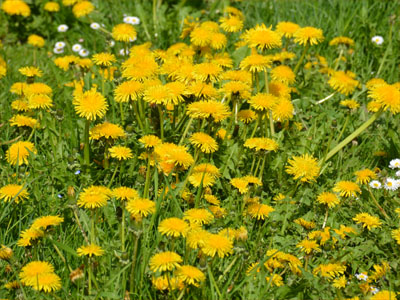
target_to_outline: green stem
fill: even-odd
[[[297,74],[298,71],[303,61],[308,50],[310,46],[310,44],[307,44],[304,48],[303,52],[293,72],[295,73],[293,74]]]
[[[136,260],[138,245],[139,235],[138,237],[135,233],[134,236],[134,246],[133,253],[131,270],[130,279],[130,293],[132,294],[134,289],[135,277],[135,272]]]
[[[336,63],[334,70],[336,71],[338,68],[340,61],[341,58],[343,54],[343,47],[340,51],[339,56]]]
[[[123,255],[125,251],[125,206],[123,202],[122,205],[122,211],[121,228],[121,251]]]
[[[346,119],[341,131],[339,137],[338,136],[337,141],[341,141],[340,140],[347,126],[349,119],[350,115],[349,113],[346,117]]]
[[[84,162],[85,168],[87,172],[89,171],[90,161],[90,151],[89,138],[89,134],[90,120],[86,120],[85,124],[84,141]]]
[[[159,114],[160,122],[160,129],[161,139],[163,142],[164,138],[164,118],[163,111],[161,105],[157,105],[158,110]]]
[[[193,120],[194,119],[190,118],[183,133],[178,145],[181,145],[183,142],[187,134]]]
[[[267,154],[267,152],[264,156],[262,164],[260,171],[259,176],[258,176],[261,181],[262,179],[264,170]]]
[[[372,192],[370,187],[368,185],[368,190],[375,204],[379,209],[385,217],[386,218],[389,220],[390,220],[390,218],[386,212],[379,204]]]
[[[92,259],[88,258],[88,265],[89,263],[88,272],[88,295],[91,295],[92,285],[92,265],[91,260]]]
[[[91,234],[90,236],[91,240],[91,244],[95,244],[95,211],[93,210],[91,210]]]
[[[124,125],[124,115],[122,102],[119,103],[120,110],[121,120],[121,124]]]
[[[121,164],[117,165],[115,169],[108,185],[106,186],[109,188],[110,188],[116,175],[118,169],[120,165]]]
[[[146,160],[148,160],[146,172],[145,186],[144,189],[144,198],[148,198],[149,194],[150,177],[151,164],[150,163],[150,157]]]
[[[105,143],[104,159],[104,169],[108,169],[109,167],[109,153],[108,148],[109,150],[109,144],[107,140]]]
[[[338,152],[345,146],[366,129],[376,120],[378,119],[381,114],[382,114],[383,110],[381,109],[373,115],[370,118],[351,134],[329,152],[326,157],[325,162],[327,161]]]
[[[137,122],[141,130],[144,131],[144,127],[138,111],[137,105],[139,104],[134,102],[132,106],[133,106],[134,111]]]
[[[222,295],[216,283],[210,267],[210,263],[208,263],[207,266],[209,276],[210,280],[210,282],[215,289],[219,297],[219,299],[222,299]]]
[[[379,75],[382,70],[384,64],[386,60],[387,54],[388,56],[389,49],[391,49],[392,43],[392,37],[393,23],[391,22],[389,33],[389,44],[387,48],[386,46],[386,50],[383,57],[380,65],[377,72],[375,77],[378,78]]]

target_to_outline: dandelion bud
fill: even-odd
[[[0,249],[0,259],[7,260],[8,260],[12,257],[13,253],[12,249],[3,245],[2,245]]]

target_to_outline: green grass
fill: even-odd
[[[376,76],[392,83],[400,81],[400,36],[398,16],[393,22],[392,40],[389,44],[390,17],[400,10],[400,1],[313,1],[245,1],[230,3],[245,14],[245,30],[261,23],[274,27],[280,21],[291,21],[303,26],[314,26],[323,30],[325,42],[311,48],[305,60],[315,60],[316,55],[323,55],[331,68],[340,52],[327,44],[333,37],[344,35],[355,40],[354,54],[337,68],[354,72],[361,84],[353,96],[362,106],[351,114],[338,102],[348,98],[338,93],[319,106],[315,103],[334,92],[327,83],[328,77],[317,70],[300,70],[296,78],[297,93],[291,94],[296,113],[286,129],[285,124],[276,124],[279,149],[276,153],[269,153],[265,164],[262,187],[252,189],[250,195],[260,197],[263,203],[273,206],[275,210],[264,220],[256,220],[242,215],[243,196],[228,182],[233,178],[249,175],[254,153],[243,147],[245,126],[241,121],[228,139],[219,140],[219,150],[212,155],[202,155],[201,162],[211,161],[222,173],[212,190],[228,213],[204,228],[213,233],[228,227],[236,229],[243,225],[248,231],[248,240],[235,242],[233,254],[225,258],[208,258],[197,251],[188,251],[182,237],[173,242],[157,231],[159,222],[168,217],[182,217],[204,190],[188,185],[193,202],[183,200],[179,191],[187,172],[179,172],[180,184],[171,192],[175,177],[156,172],[152,167],[150,175],[150,199],[156,203],[156,212],[144,219],[140,227],[125,214],[126,229],[126,252],[122,252],[120,235],[122,212],[120,202],[112,198],[106,206],[97,210],[96,229],[97,243],[105,249],[105,256],[96,259],[92,295],[88,295],[87,278],[71,283],[69,273],[83,264],[88,268],[88,261],[76,255],[76,249],[85,243],[84,235],[90,237],[91,211],[76,207],[77,200],[83,189],[91,185],[109,185],[117,164],[112,158],[109,170],[92,161],[90,172],[85,173],[83,164],[84,120],[76,115],[72,101],[73,88],[64,86],[77,74],[62,71],[51,61],[57,56],[51,52],[56,41],[66,41],[67,48],[84,38],[83,46],[92,54],[108,50],[118,56],[117,68],[125,58],[118,54],[123,45],[118,42],[114,48],[107,47],[110,36],[100,31],[94,31],[88,26],[92,21],[103,23],[108,31],[121,22],[124,13],[141,18],[141,24],[137,26],[138,38],[134,45],[150,41],[153,49],[167,49],[170,45],[183,41],[179,38],[185,16],[197,17],[202,21],[218,21],[228,1],[163,1],[153,17],[152,1],[93,1],[97,9],[88,18],[76,19],[68,7],[53,15],[41,11],[45,1],[29,1],[33,15],[25,19],[0,14],[0,37],[3,44],[0,53],[7,63],[7,75],[0,80],[0,187],[19,182],[28,189],[30,197],[20,204],[0,201],[0,244],[12,248],[14,255],[10,262],[0,261],[0,298],[13,299],[44,299],[122,299],[133,278],[134,284],[129,299],[256,299],[344,299],[356,296],[368,300],[371,294],[363,295],[354,274],[364,272],[372,275],[373,265],[387,260],[391,268],[385,277],[370,284],[382,290],[400,291],[398,264],[400,247],[391,236],[391,230],[399,228],[399,218],[394,210],[400,207],[398,193],[381,190],[372,191],[390,218],[386,220],[371,198],[366,185],[362,185],[362,194],[357,198],[341,199],[341,205],[329,210],[326,226],[332,228],[330,241],[321,246],[322,251],[308,257],[308,269],[304,269],[305,256],[296,246],[310,232],[293,222],[298,217],[315,222],[317,231],[322,228],[326,210],[315,201],[319,193],[330,190],[340,180],[355,180],[354,172],[366,168],[381,168],[381,179],[395,175],[388,167],[389,161],[400,156],[400,129],[397,115],[386,112],[368,128],[323,165],[321,173],[315,183],[298,184],[285,170],[289,158],[306,153],[320,159],[372,116],[365,108],[369,100],[364,83]],[[14,139],[27,140],[31,131],[11,127],[8,121],[14,113],[9,104],[18,97],[8,91],[13,83],[26,80],[17,70],[33,63],[33,49],[25,43],[27,36],[33,32],[46,38],[46,46],[37,52],[37,65],[45,74],[38,80],[52,86],[54,107],[42,113],[42,127],[33,134],[32,141],[37,149],[28,166],[15,167],[7,163],[5,154]],[[151,282],[152,274],[148,265],[150,258],[157,252],[171,250],[172,246],[188,263],[199,268],[207,278],[199,286],[180,291],[156,291]],[[159,134],[158,128],[145,132],[140,130],[132,109],[125,105],[127,138],[119,142],[133,149],[134,158],[121,164],[110,188],[122,185],[136,188],[142,196],[145,189],[144,161],[137,158],[145,150],[138,140],[145,134]],[[61,290],[49,294],[38,292],[29,287],[8,291],[2,285],[17,279],[20,269],[34,259],[51,262],[62,282]],[[264,267],[248,276],[246,271],[250,264],[257,262],[261,266],[267,260],[266,253],[271,248],[298,256],[303,264],[301,275],[295,275],[288,268],[276,269],[275,273],[283,276],[284,286],[276,287],[264,279],[271,274]],[[34,219],[46,215],[61,215],[65,221],[50,231],[31,248],[17,247],[20,233],[29,228]],[[311,273],[315,267],[332,262],[343,262],[347,266],[345,274],[350,284],[340,290],[332,287],[332,282]],[[120,123],[119,107],[113,99],[113,90],[123,80],[117,70],[114,81],[106,81],[104,93],[110,106],[105,119],[114,123]],[[352,218],[362,211],[381,218],[382,226],[371,231],[356,225]],[[234,49],[238,34],[232,34],[226,49],[234,60],[235,68],[250,51],[246,48]],[[174,130],[170,122],[165,123],[165,141],[178,144],[188,121],[178,130]],[[358,233],[342,241],[334,231],[342,224],[357,228]],[[84,79],[86,89],[95,83],[101,91],[102,81],[95,67]],[[104,144],[91,142],[91,158],[101,162],[104,152]],[[187,137],[201,126],[200,122],[194,121],[184,142],[193,156],[194,151]],[[289,64],[293,69],[303,48],[293,43],[288,50],[296,52],[297,58]],[[385,41],[380,48],[370,42],[373,35],[382,35]],[[147,107],[147,116],[158,122],[158,112]],[[70,28],[67,33],[57,33],[56,26],[66,23]],[[273,202],[273,197],[280,193],[288,196],[279,203]],[[200,207],[206,207],[208,203],[200,196]],[[136,238],[138,238],[137,255],[133,259]],[[302,123],[302,130],[296,130],[294,122]],[[247,132],[247,139],[254,128],[254,121]],[[6,272],[7,264],[12,264],[14,271]],[[373,155],[378,151],[386,151],[386,156]],[[228,128],[229,119],[222,122],[221,127]],[[32,116],[38,118],[40,113],[33,111]],[[350,118],[343,130],[346,117]],[[136,268],[131,274],[132,262]]]

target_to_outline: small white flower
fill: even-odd
[[[382,36],[376,36],[372,37],[371,41],[377,45],[381,45],[384,41],[384,40]]]
[[[53,51],[55,54],[60,54],[64,52],[64,49],[62,48],[54,48]]]
[[[82,48],[83,47],[79,44],[74,44],[72,47],[72,51],[77,52],[79,52]]]
[[[370,289],[372,294],[374,295],[379,292],[379,289],[375,287],[371,287]]]
[[[119,51],[120,55],[124,56],[129,54],[129,50],[128,49],[125,53],[125,49],[122,49]]]
[[[130,38],[129,37],[129,42],[133,42],[137,40],[137,37],[133,38],[134,39]]]
[[[398,177],[400,177],[400,170],[396,172],[395,175]]]
[[[393,178],[387,178],[385,183],[384,188],[387,190],[395,191],[400,187],[400,183],[399,180],[397,180]]]
[[[400,168],[400,159],[398,158],[391,160],[389,164],[389,168],[393,169],[398,168]]]
[[[65,32],[70,28],[65,24],[61,24],[63,25],[59,25],[57,28],[58,32]]]
[[[61,42],[56,42],[55,44],[55,48],[64,48],[66,44],[64,42],[60,41]]]
[[[100,25],[98,23],[94,22],[90,24],[90,27],[95,30],[99,29],[100,27]]]
[[[137,25],[140,24],[140,19],[138,17],[132,16],[126,16],[123,18],[123,22],[129,24],[133,25]]]
[[[115,42],[116,41],[113,40],[109,41],[109,45],[110,47],[114,47],[115,46]]]
[[[89,55],[89,51],[85,49],[81,49],[78,54],[82,57],[87,57]]]
[[[81,37],[78,41],[80,42],[78,43],[83,43],[84,41],[83,37],[82,39]]]
[[[355,274],[356,278],[359,280],[367,281],[368,277],[366,274],[362,273],[358,274]]]
[[[369,184],[371,188],[376,189],[380,189],[382,185],[379,181],[375,180],[374,180],[369,183]]]

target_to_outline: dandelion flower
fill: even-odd
[[[60,9],[60,5],[56,2],[50,1],[45,4],[44,9],[45,10],[49,12],[58,12]]]
[[[346,269],[346,266],[336,263],[332,263],[328,264],[321,264],[314,268],[313,272],[314,276],[319,274],[323,277],[330,279],[332,279],[336,277],[336,276],[343,275]]]
[[[276,105],[272,107],[272,116],[274,120],[282,122],[286,120],[292,119],[294,114],[294,107],[292,103],[289,99],[283,98],[278,98]]]
[[[53,106],[53,102],[51,98],[47,95],[43,94],[32,94],[28,99],[28,107],[31,109],[48,109]]]
[[[329,43],[330,47],[331,46],[345,45],[351,47],[349,46],[354,46],[355,43],[353,39],[344,36],[340,36],[332,39]]]
[[[246,31],[244,35],[244,39],[250,48],[257,48],[260,50],[272,49],[282,47],[281,35],[271,29],[271,27],[267,28],[264,23],[260,25],[258,25],[251,29]]]
[[[146,135],[139,139],[139,142],[143,144],[145,147],[146,148],[150,149],[153,148],[158,145],[162,143],[161,139],[154,135]]]
[[[18,203],[29,197],[29,194],[25,188],[21,185],[14,184],[10,184],[0,188],[0,199],[2,199],[6,202],[8,202],[14,199],[15,203]]]
[[[218,168],[215,166],[209,163],[201,163],[203,164],[196,165],[193,169],[193,173],[206,173],[210,175],[215,178],[216,178],[220,177],[220,173]]]
[[[22,283],[26,285],[33,286],[36,282],[38,278],[38,276],[40,276],[44,274],[51,274],[54,272],[54,268],[50,263],[43,261],[32,261],[23,267],[20,272],[19,275],[21,282]]]
[[[313,251],[316,252],[320,252],[321,250],[319,247],[319,246],[315,240],[310,240],[304,239],[306,240],[303,240],[295,246],[298,248],[300,248],[301,251],[307,253],[305,254],[309,254]]]
[[[299,25],[292,22],[288,22],[282,21],[278,23],[276,27],[276,31],[288,38],[289,38],[293,37],[294,33],[301,27]]]
[[[23,127],[27,126],[26,127],[34,128],[39,125],[37,120],[23,115],[18,114],[16,115],[15,115],[9,120],[11,124],[11,126]]]
[[[374,228],[379,227],[381,226],[381,222],[378,217],[373,216],[367,213],[359,213],[352,219],[358,223],[356,224],[361,224],[369,230],[373,229]]]
[[[126,208],[133,216],[137,216],[139,215],[143,217],[147,217],[150,214],[154,213],[156,209],[155,204],[155,202],[145,198],[138,198],[140,197],[129,200],[127,203]]]
[[[248,124],[255,120],[256,118],[257,117],[255,112],[251,110],[240,110],[237,115],[238,119],[244,123],[244,124]]]
[[[89,1],[80,1],[74,5],[72,11],[75,16],[75,17],[79,18],[87,15],[91,13],[94,9],[94,5]]]
[[[119,24],[113,27],[112,32],[112,36],[116,41],[127,42],[136,39],[137,35],[135,28],[132,25],[123,23],[124,24]]]
[[[13,253],[12,249],[3,245],[1,245],[0,250],[0,259],[4,260],[8,260],[12,257]]]
[[[24,17],[28,17],[29,16],[31,12],[30,8],[24,1],[20,0],[6,0],[2,3],[1,8],[6,14],[11,15],[19,15]]]
[[[205,280],[205,276],[204,273],[197,268],[193,266],[189,265],[183,265],[178,267],[177,271],[175,272],[177,277],[179,278],[185,283],[190,285],[199,286],[199,283]]]
[[[77,204],[79,207],[83,207],[89,209],[93,209],[105,206],[107,204],[107,200],[109,199],[111,195],[111,191],[107,188],[102,186],[90,186],[89,188],[85,188],[81,194],[80,195]]]
[[[249,182],[246,180],[242,178],[233,178],[230,180],[230,184],[233,186],[238,189],[241,194],[244,194],[248,192],[248,186]]]
[[[344,276],[340,276],[342,277],[339,277],[333,280],[333,282],[332,286],[339,289],[344,288],[345,288],[346,285],[348,281],[346,277]]]
[[[222,258],[229,255],[233,253],[233,245],[232,241],[228,238],[227,237],[216,234],[209,234],[205,241],[203,247],[200,249],[208,256],[215,257],[213,256],[217,255],[221,258]]]
[[[28,158],[31,152],[32,153],[37,154],[37,151],[33,143],[25,141],[18,141],[10,146],[6,153],[6,157],[8,162],[12,165],[19,165],[28,164]]]
[[[348,197],[352,197],[352,196],[356,197],[357,195],[357,193],[361,193],[360,187],[355,183],[350,181],[341,181],[337,183],[333,189],[334,192],[340,193],[340,196]]]
[[[34,34],[33,34],[28,37],[28,44],[32,45],[32,46],[40,48],[44,46],[45,42],[45,41],[41,36]],[[9,2],[13,2],[15,0],[13,0]]]
[[[213,221],[214,217],[208,210],[204,209],[198,209],[194,208],[188,210],[184,212],[184,218],[182,219],[190,221],[188,222],[192,224],[192,223],[200,225],[207,224],[211,223]]]
[[[278,81],[283,83],[286,84],[291,84],[295,82],[295,75],[291,68],[287,66],[283,65],[281,65],[276,67],[271,70],[271,76],[274,81]]]
[[[151,257],[149,262],[150,270],[154,272],[161,271],[159,272],[166,271],[170,271],[178,267],[180,267],[180,263],[184,262],[183,261],[181,257],[181,256],[174,252],[168,251],[164,252],[162,252],[155,255]]]
[[[266,111],[271,110],[278,102],[278,98],[271,94],[261,93],[257,93],[257,94],[251,97],[248,101],[251,107],[257,111],[263,112]]]
[[[370,88],[368,96],[379,103],[386,110],[390,110],[394,114],[400,113],[400,90],[397,86],[384,83],[375,85]]]
[[[113,196],[117,199],[122,201],[127,200],[131,200],[137,198],[139,198],[139,194],[138,191],[132,188],[121,186],[122,187],[114,188],[112,191]]]
[[[73,103],[75,107],[75,110],[80,117],[84,117],[88,120],[95,120],[98,118],[102,118],[105,114],[108,108],[108,105],[104,96],[98,92],[93,87],[92,89],[81,94],[74,98]]]
[[[104,254],[104,250],[99,246],[95,244],[90,244],[90,245],[78,247],[77,252],[78,256],[86,256],[90,257],[95,256],[101,256]]]
[[[265,204],[255,203],[253,204],[251,204],[247,209],[247,214],[254,218],[258,220],[264,220],[267,216],[268,218],[269,213],[273,212],[275,209],[270,206]]]
[[[22,232],[21,231],[20,238],[17,243],[18,246],[25,247],[32,246],[32,242],[38,239],[39,238],[44,236],[44,232],[42,230],[31,228],[30,228],[26,230]]]
[[[98,53],[93,55],[92,59],[96,65],[104,67],[107,67],[112,65],[112,63],[116,61],[116,59],[114,55],[110,53],[102,52],[104,53]]]
[[[355,174],[357,178],[356,181],[358,183],[364,184],[368,184],[371,180],[377,178],[376,173],[369,169],[364,169],[362,170],[357,171],[353,174]]]
[[[245,147],[251,149],[253,149],[258,152],[259,151],[274,151],[278,150],[279,147],[277,142],[271,139],[267,138],[250,138],[245,141],[244,146]]]
[[[63,217],[55,216],[45,216],[35,219],[31,226],[31,228],[36,229],[41,229],[45,230],[50,226],[56,226],[60,224],[64,221],[64,218]]]
[[[323,41],[324,39],[322,30],[317,28],[311,27],[303,27],[305,28],[300,28],[293,34],[294,40],[294,42],[298,43],[298,44],[306,46],[307,45],[315,45]]]
[[[165,275],[157,277],[152,277],[152,283],[155,288],[161,291],[169,290],[173,290],[172,291],[177,289],[181,290],[185,287],[183,281],[180,279],[176,277],[172,276],[172,277]]]
[[[400,229],[394,229],[396,230],[392,230],[392,237],[396,240],[397,244],[399,244],[400,246]]]
[[[196,119],[203,119],[212,118],[214,122],[220,122],[225,119],[231,114],[227,105],[218,101],[199,101],[191,103],[187,107],[187,113],[191,118]]]
[[[324,192],[319,195],[318,194],[317,201],[320,203],[326,205],[330,208],[331,208],[339,204],[340,202],[340,201],[336,194],[328,192]]]
[[[328,82],[329,85],[335,90],[347,96],[348,95],[352,93],[360,84],[355,78],[355,74],[349,71],[346,72],[342,71],[335,71]]]
[[[214,185],[215,181],[215,177],[207,173],[194,172],[192,175],[190,175],[188,179],[189,181],[194,187],[198,187],[202,184],[203,187],[210,187]]]
[[[312,156],[307,154],[300,156],[295,156],[288,160],[289,165],[286,168],[286,172],[291,175],[293,175],[295,180],[299,179],[303,182],[308,182],[315,181],[315,178],[318,177],[320,170],[317,159]]]
[[[199,132],[195,133],[193,133],[190,139],[189,139],[192,144],[201,150],[201,152],[208,153],[212,153],[218,150],[218,145],[217,143],[212,137],[205,133]]]
[[[39,68],[31,66],[27,66],[29,67],[23,67],[18,70],[21,74],[27,77],[42,77],[43,73]]]
[[[352,110],[356,109],[361,106],[360,105],[357,101],[356,101],[352,99],[348,99],[346,100],[342,100],[340,103],[340,105],[344,106]]]
[[[270,68],[272,63],[271,59],[269,57],[265,56],[255,53],[245,57],[240,63],[240,68],[243,70],[249,71],[253,73],[262,72],[267,70],[267,68]]]
[[[185,237],[186,236],[188,231],[189,231],[189,226],[186,222],[181,219],[174,217],[170,218],[168,218],[161,221],[158,227],[158,231],[163,235],[165,235],[169,237],[174,237],[176,238],[181,236]]]
[[[226,32],[231,32],[231,33],[240,31],[243,27],[243,20],[237,17],[221,17],[219,21],[220,23],[220,27]]]
[[[130,80],[132,81],[128,81],[124,82],[117,87],[115,88],[114,93],[115,97],[115,101],[119,103],[122,102],[127,102],[130,100],[136,100],[142,95],[143,91],[143,85],[141,82]]]
[[[126,160],[132,158],[133,156],[132,150],[130,148],[123,146],[114,146],[108,149],[111,157],[113,158],[117,158],[119,160]]]
[[[102,138],[109,139],[113,139],[124,138],[126,135],[123,129],[123,128],[118,125],[107,122],[104,122],[93,127],[90,131],[90,139],[94,140],[98,140]]]

